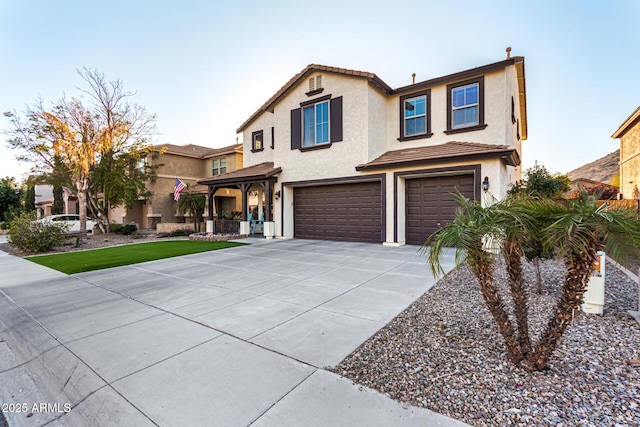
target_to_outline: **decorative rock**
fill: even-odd
[[[631,366],[628,361],[638,359],[639,326],[626,312],[637,307],[637,284],[630,280],[613,265],[608,264],[604,313],[600,316],[587,315],[578,311],[549,362],[549,370],[528,373],[518,368],[508,359],[501,336],[492,317],[484,303],[476,281],[465,267],[449,274],[342,362],[334,370],[359,383],[378,390],[403,403],[424,407],[476,426],[520,425],[533,426],[625,426],[640,425],[640,370]],[[541,264],[546,294],[537,295],[533,267],[525,262],[529,292],[529,320],[533,342],[545,327],[554,308],[564,280],[565,271],[561,262],[546,261]],[[496,272],[496,281],[508,310],[512,314],[506,272],[501,265]]]

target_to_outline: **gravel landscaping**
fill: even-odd
[[[611,263],[607,263],[605,312],[603,316],[588,315],[578,312],[545,371],[528,373],[518,369],[508,359],[498,330],[482,299],[476,281],[465,267],[452,272],[338,365],[335,372],[407,404],[429,409],[475,426],[640,426],[640,368],[630,366],[629,360],[640,359],[640,326],[626,311],[637,310],[638,287]],[[534,293],[533,270],[528,268],[527,275],[530,279],[530,323],[535,337],[546,324],[562,285],[564,270],[562,264],[555,261],[547,261],[542,264],[546,293],[541,296]],[[497,273],[506,287],[506,273],[500,268]]]

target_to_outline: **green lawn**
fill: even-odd
[[[227,248],[242,245],[244,243],[224,242],[210,242],[182,240],[178,241],[169,241],[132,244],[92,250],[26,257],[30,261],[69,274],[91,271],[161,259]]]

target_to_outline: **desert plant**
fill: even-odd
[[[176,208],[179,214],[183,214],[190,213],[193,219],[194,228],[198,233],[200,230],[200,224],[203,212],[204,212],[206,201],[206,197],[203,195],[192,191],[190,185],[187,185],[186,190],[180,194],[180,196],[176,203]]]
[[[23,213],[11,222],[9,229],[9,234],[8,243],[13,246],[24,252],[35,253],[50,251],[55,247],[60,245],[66,240],[68,228],[64,223],[43,222],[35,221],[35,215],[32,213]]]
[[[627,210],[607,211],[605,206],[597,208],[595,199],[584,192],[579,200],[561,201],[544,198],[507,198],[488,207],[483,207],[458,195],[459,206],[454,220],[429,237],[424,246],[428,262],[435,274],[441,274],[440,256],[447,247],[456,246],[456,264],[466,263],[478,281],[483,298],[497,325],[513,363],[528,371],[543,370],[582,301],[598,251],[606,247],[615,260],[623,262],[627,257],[638,255],[640,246],[640,223],[635,212]],[[554,250],[562,257],[567,270],[562,293],[551,318],[535,346],[529,341],[527,306],[528,296],[525,288],[522,261],[524,248],[539,240],[544,251]],[[497,255],[485,249],[484,244],[487,240],[494,242],[505,259],[511,296],[514,302],[515,328],[506,312],[503,299],[498,292],[493,272],[497,259]]]

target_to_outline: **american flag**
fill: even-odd
[[[177,177],[175,181],[174,194],[174,201],[178,201],[178,200],[180,196],[180,192],[185,188],[186,188],[186,184],[179,179]]]

